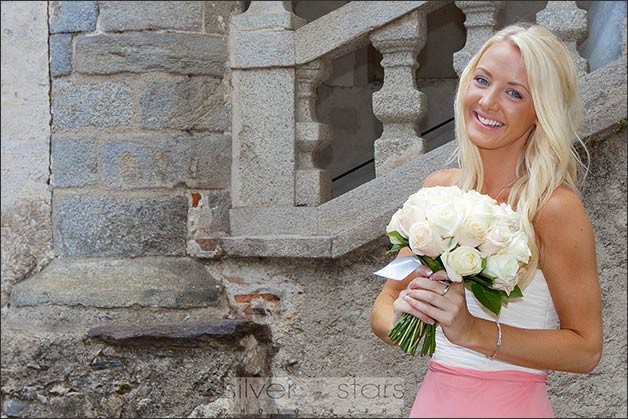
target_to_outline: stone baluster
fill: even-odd
[[[505,1],[456,1],[455,4],[464,13],[466,18],[464,24],[467,30],[466,41],[465,46],[461,50],[454,53],[453,58],[453,66],[456,73],[460,76],[465,67],[474,55],[481,47],[495,32],[497,14],[504,6]]]
[[[232,207],[295,207],[295,144],[296,140],[295,123],[295,63],[293,31],[305,22],[291,12],[291,1],[253,1],[245,13],[232,17],[230,24],[229,49],[229,62],[232,72],[232,158],[231,189]]]
[[[588,31],[588,26],[587,11],[578,8],[575,1],[548,1],[546,8],[540,11],[536,15],[537,24],[545,26],[561,39],[568,49],[576,66],[579,76],[583,75],[588,72],[588,62],[578,53],[577,46],[578,42],[585,38]]]
[[[317,88],[321,82],[327,79],[331,73],[331,67],[329,63],[319,59],[298,67],[296,71],[297,86],[296,119],[297,162],[296,167],[296,206],[316,206],[331,199],[332,195],[331,180],[331,172],[319,168],[317,160],[318,153],[330,145],[331,137],[329,126],[318,122],[316,111]]]
[[[416,158],[425,152],[424,140],[416,134],[419,121],[426,109],[425,95],[417,89],[415,71],[418,66],[416,57],[425,44],[427,33],[426,15],[422,12],[415,11],[373,32],[370,36],[372,43],[381,53],[383,57],[381,64],[384,70],[383,88],[373,94],[373,109],[375,116],[383,123],[383,133],[374,143],[375,176],[380,176],[403,164]]]

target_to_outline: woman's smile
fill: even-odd
[[[474,118],[477,123],[483,128],[491,130],[495,130],[501,128],[505,126],[505,124],[497,120],[488,117],[477,112],[473,112]]]

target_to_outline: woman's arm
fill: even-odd
[[[382,340],[386,343],[392,346],[398,345],[392,341],[387,335],[393,327],[395,323],[393,306],[395,301],[399,296],[401,291],[405,290],[411,280],[417,277],[417,273],[413,272],[402,281],[387,279],[382,290],[376,299],[373,306],[370,318],[371,327],[374,333]],[[398,252],[397,258],[404,256],[409,256],[413,255],[412,251],[407,247],[405,247]]]
[[[412,273],[402,281],[390,280],[386,281],[382,290],[376,299],[370,317],[371,328],[376,335],[386,343],[393,346],[398,346],[387,337],[389,332],[393,327],[397,317],[402,312],[407,312],[427,322],[432,320],[427,316],[417,311],[405,301],[399,298],[412,280],[422,275],[426,275],[426,270],[419,267],[416,271]],[[424,181],[422,187],[427,187],[440,185],[447,186],[455,183],[459,170],[457,169],[448,169],[435,172],[429,175]],[[404,256],[411,256],[414,254],[407,246],[399,251],[397,258]]]
[[[602,350],[602,326],[601,295],[598,278],[594,236],[592,227],[582,202],[575,193],[561,188],[555,192],[535,222],[535,230],[540,242],[541,264],[560,322],[560,330],[532,330],[502,325],[502,344],[496,358],[505,362],[531,368],[585,373],[591,371],[599,362]],[[419,279],[414,281],[422,290],[413,291],[412,296],[418,299],[412,301],[414,308],[439,321],[446,336],[454,343],[488,355],[495,353],[497,337],[497,326],[492,322],[471,316],[466,309],[461,286],[453,287],[445,298],[439,295],[441,285],[432,281]],[[439,271],[432,279],[443,279],[444,271]]]

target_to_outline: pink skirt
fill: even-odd
[[[527,417],[540,418],[553,418],[554,414],[549,399],[546,387],[546,374],[535,374],[516,370],[504,371],[482,371],[465,368],[448,366],[436,361],[430,361],[428,371],[420,387],[409,416],[411,418],[523,418]]]

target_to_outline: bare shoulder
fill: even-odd
[[[455,168],[453,169],[446,169],[434,172],[427,176],[424,181],[422,187],[444,186],[451,186],[457,184],[461,171],[460,169]]]
[[[576,222],[580,224],[584,222],[590,222],[587,213],[581,198],[576,192],[565,186],[559,186],[552,194],[549,199],[537,214],[534,223],[537,234],[541,233],[545,229],[557,228],[556,224],[564,225],[569,222]]]
[[[541,259],[546,259],[549,252],[559,249],[574,251],[579,248],[589,248],[594,245],[594,240],[593,228],[585,207],[579,195],[567,187],[561,186],[554,191],[549,199],[539,212],[534,221],[534,227],[541,249]]]

